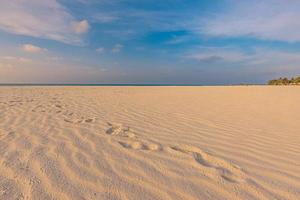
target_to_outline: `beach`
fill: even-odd
[[[0,90],[0,199],[7,200],[25,199],[116,200],[175,200],[242,199],[295,200],[300,198],[300,87],[294,86],[207,86],[195,87],[171,86],[167,87],[159,86],[123,86],[84,86],[22,87],[2,86]]]

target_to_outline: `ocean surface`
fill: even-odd
[[[197,84],[0,84],[0,86],[203,86],[205,85]]]
[[[2,86],[16,86],[20,87],[25,86],[23,87],[38,86],[60,86],[241,86],[262,85],[266,85],[264,84],[226,84],[213,84],[209,85],[199,84],[0,84],[0,88]]]

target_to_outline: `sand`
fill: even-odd
[[[97,199],[101,200],[112,199],[144,200],[229,199],[300,199],[300,87],[236,86],[232,87],[0,87],[0,200],[17,199],[73,199]]]

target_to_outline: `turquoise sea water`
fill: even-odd
[[[150,87],[157,86],[252,86],[261,86],[266,84],[243,84],[225,85],[218,84],[212,85],[192,84],[0,84],[0,88],[2,86],[11,86],[24,87],[28,87],[33,86],[31,87],[38,86],[36,87],[41,86],[49,87],[53,86],[55,87],[64,86],[152,86]]]
[[[205,85],[195,84],[0,84],[0,86],[203,86]]]

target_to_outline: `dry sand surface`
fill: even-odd
[[[16,199],[56,199],[139,200],[234,199],[300,199],[300,87],[234,86],[236,87],[0,87],[0,200]]]

